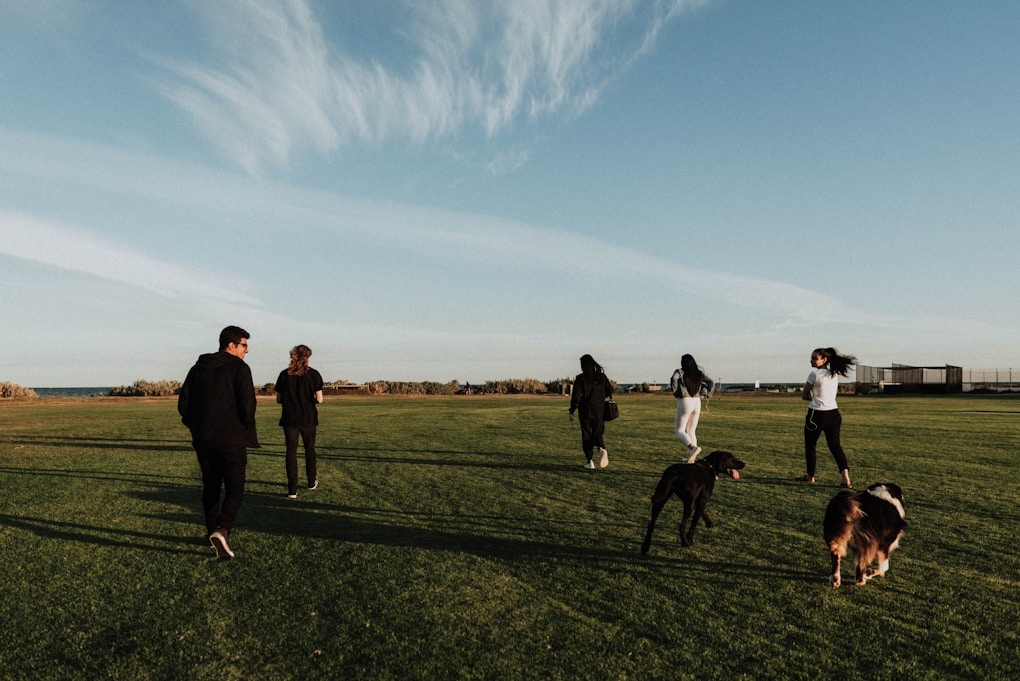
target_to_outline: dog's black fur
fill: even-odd
[[[685,463],[671,465],[664,472],[651,499],[651,516],[641,550],[642,556],[648,553],[655,524],[659,514],[670,497],[675,494],[684,503],[683,515],[679,528],[679,537],[683,546],[690,546],[693,542],[695,530],[699,519],[703,519],[705,526],[710,528],[713,524],[706,511],[706,506],[714,488],[715,481],[720,474],[729,475],[735,479],[740,479],[737,471],[744,468],[746,464],[736,459],[729,451],[714,451],[702,459],[690,464]],[[689,531],[685,528],[690,518]]]
[[[884,576],[889,567],[889,558],[892,551],[896,549],[907,525],[905,519],[905,504],[901,488],[892,483],[881,483],[870,486],[867,490],[857,493],[846,491],[838,493],[828,504],[823,523],[824,539],[831,555],[832,574],[829,581],[834,589],[841,585],[840,561],[850,549],[856,556],[856,585],[863,585],[874,576]],[[871,564],[877,559],[877,567]]]

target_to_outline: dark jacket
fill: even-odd
[[[178,409],[184,423],[192,433],[193,443],[197,446],[222,448],[259,447],[255,421],[256,397],[250,368],[243,360],[224,351],[201,355],[186,377],[179,396]]]
[[[609,379],[601,372],[596,372],[590,381],[583,373],[578,374],[575,379],[571,395],[570,412],[571,414],[578,410],[580,418],[603,419],[604,402],[606,398],[612,395],[613,389]]]

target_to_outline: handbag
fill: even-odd
[[[604,403],[603,412],[603,419],[608,422],[616,419],[619,415],[619,411],[617,403],[611,398],[607,398]]]

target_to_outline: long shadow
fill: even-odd
[[[0,523],[21,529],[43,538],[64,541],[71,541],[94,545],[174,554],[189,553],[207,555],[208,551],[198,549],[199,542],[194,537],[188,538],[127,530],[120,528],[108,528],[80,523],[40,518],[25,517],[0,514]],[[204,537],[200,544],[205,545]],[[163,545],[151,545],[152,542]]]
[[[586,525],[573,520],[482,514],[436,513],[333,504],[306,499],[295,502],[277,494],[248,491],[237,529],[262,534],[335,541],[341,543],[468,553],[510,563],[533,559],[573,563],[582,568],[597,566],[601,569],[628,571],[646,569],[683,575],[695,572],[733,580],[777,578],[801,581],[817,579],[817,575],[806,570],[738,565],[700,561],[686,555],[693,550],[666,556],[639,556],[638,547],[644,528],[641,524],[593,522]],[[196,478],[175,477],[170,480],[188,480],[188,484],[173,482],[156,484],[155,478],[167,481],[167,476],[74,470],[44,471],[5,468],[0,471],[28,475],[49,475],[147,484],[154,487],[124,493],[145,502],[180,508],[178,512],[137,513],[139,518],[180,523],[191,528],[185,535],[159,534],[36,517],[0,514],[0,522],[48,539],[165,553],[210,555],[200,536],[204,532],[199,509],[200,486]],[[633,540],[626,540],[623,547],[590,544],[591,525],[633,533]],[[588,533],[572,536],[548,532],[550,527],[585,528]],[[531,528],[538,528],[533,538],[526,536]],[[277,481],[261,483],[279,487]]]
[[[150,482],[158,480],[186,480],[193,484],[199,479],[196,465],[196,477],[180,476],[171,476],[164,474],[133,473],[127,474],[121,471],[114,472],[91,470],[59,469],[35,469],[0,467],[0,473],[33,477],[39,476],[44,477],[65,478],[89,480],[97,480],[111,482]]]
[[[287,500],[276,495],[254,493],[246,496],[238,531],[356,544],[468,553],[510,563],[534,559],[574,563],[580,568],[597,566],[601,569],[632,571],[636,569],[665,570],[689,576],[693,572],[735,580],[734,586],[747,579],[779,578],[800,581],[818,580],[818,574],[807,570],[773,565],[767,567],[703,561],[691,556],[698,549],[676,549],[665,545],[658,547],[665,555],[641,556],[638,550],[645,526],[639,524],[592,522],[584,524],[571,520],[485,514],[434,513]],[[634,534],[621,548],[603,545],[585,545],[586,537],[569,538],[543,530],[534,538],[526,537],[529,527],[551,528],[555,526],[613,528]],[[159,503],[178,503],[179,497],[168,497],[159,489],[136,493],[140,498]],[[200,522],[197,513],[181,513],[170,515],[162,514],[154,518],[194,524]]]
[[[0,438],[0,444],[21,445],[35,445],[47,447],[61,448],[133,450],[163,452],[192,451],[190,445],[177,443],[173,444],[158,444],[150,439],[117,438],[95,437],[25,436],[27,437],[10,437]]]

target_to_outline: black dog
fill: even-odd
[[[841,585],[840,562],[850,548],[856,555],[856,585],[863,585],[874,576],[884,576],[889,567],[889,558],[892,551],[896,549],[907,525],[905,519],[905,503],[901,489],[893,483],[874,484],[863,492],[857,493],[846,491],[838,493],[828,504],[823,523],[824,539],[831,555],[832,571],[830,582],[835,589]],[[871,564],[877,559],[877,568]]]
[[[651,499],[651,516],[641,551],[643,556],[648,553],[656,520],[663,507],[674,493],[684,503],[683,516],[679,528],[679,537],[683,546],[690,546],[693,542],[695,530],[699,519],[703,519],[706,527],[711,527],[712,523],[706,511],[706,506],[714,488],[715,481],[720,474],[730,475],[735,481],[740,477],[738,471],[746,466],[728,451],[714,451],[702,459],[690,464],[685,463],[671,465],[664,472]],[[689,518],[691,521],[689,530],[684,531]]]

